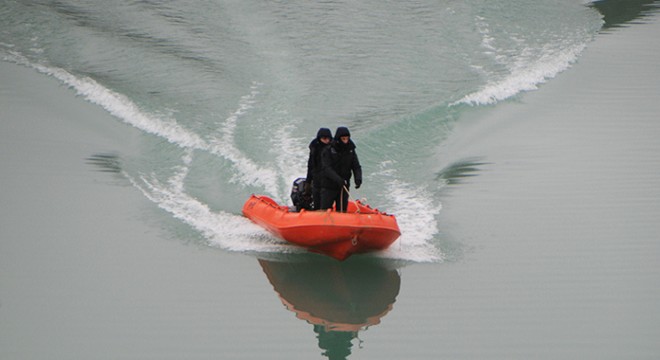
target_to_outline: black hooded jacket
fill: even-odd
[[[306,181],[320,187],[323,175],[321,159],[321,155],[324,148],[325,148],[331,145],[325,144],[319,140],[323,137],[333,138],[330,130],[326,128],[320,128],[317,133],[317,137],[310,142],[309,147],[310,152],[308,161],[307,170]]]
[[[351,139],[346,145],[339,139],[343,136],[350,136],[349,130],[344,127],[339,127],[336,132],[335,137],[330,146],[324,149],[321,158],[323,177],[321,183],[322,188],[340,190],[343,186],[346,180],[350,186],[350,178],[355,175],[355,185],[361,185],[362,181],[362,173],[361,168],[356,151],[356,147]]]

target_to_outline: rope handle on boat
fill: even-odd
[[[349,190],[348,190],[347,186],[344,185],[343,187],[343,191],[345,190],[348,195],[349,201],[351,200],[356,201],[351,195]],[[360,213],[360,210],[359,205],[358,207],[356,203],[356,212],[359,213]],[[341,196],[343,202],[343,195],[342,197]],[[348,207],[348,204],[347,205]]]

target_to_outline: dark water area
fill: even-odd
[[[649,16],[652,16],[653,12],[656,12],[658,8],[658,2],[651,0],[638,1],[634,0],[606,0],[602,1],[596,1],[590,4],[590,5],[598,10],[603,16],[604,23],[603,25],[603,29],[613,28],[630,25]]]

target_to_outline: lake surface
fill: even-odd
[[[320,4],[232,2],[225,3],[87,2],[6,1],[0,7],[0,195],[0,359],[377,359],[388,358],[433,359],[656,359],[660,354],[660,158],[658,7],[652,1],[607,1],[590,4],[571,1],[531,2],[499,1]],[[366,177],[358,194],[378,208],[396,214],[404,234],[384,253],[353,257],[342,263],[282,243],[242,217],[239,210],[250,193],[264,193],[286,203],[292,179],[304,173],[308,142],[320,127],[350,127]]]

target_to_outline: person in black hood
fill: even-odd
[[[305,192],[308,197],[310,192],[313,200],[313,210],[319,210],[321,205],[321,185],[323,174],[321,163],[321,155],[324,149],[329,146],[332,140],[332,134],[329,128],[320,128],[315,139],[310,142],[309,147],[310,152],[308,161],[305,188]]]
[[[335,133],[335,137],[330,146],[324,149],[321,158],[321,164],[323,173],[323,177],[321,183],[321,210],[330,209],[334,203],[337,211],[342,212],[346,212],[348,202],[350,183],[351,177],[354,175],[356,189],[360,187],[362,183],[362,172],[356,151],[356,147],[351,139],[349,130],[345,127],[338,127]]]

